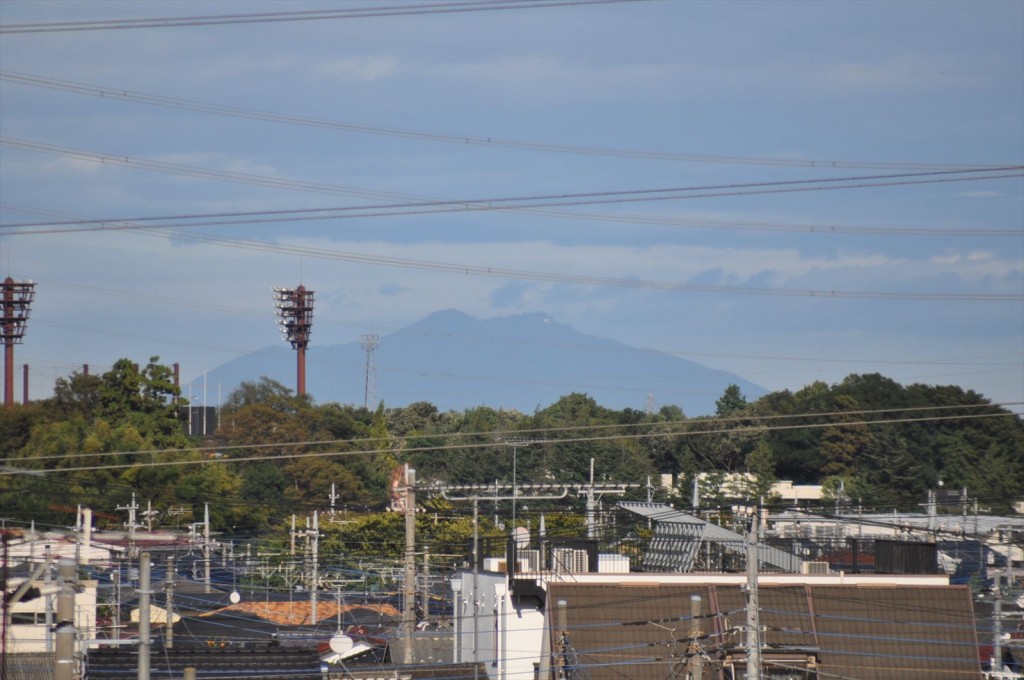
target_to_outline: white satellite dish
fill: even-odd
[[[329,642],[330,649],[336,653],[343,654],[347,652],[353,648],[354,642],[352,638],[344,634],[339,633],[332,636]]]
[[[229,600],[232,604],[236,604],[240,602],[241,598],[240,594],[236,591],[232,591],[229,595]]]
[[[514,540],[517,548],[525,548],[529,546],[530,538],[530,533],[528,529],[524,527],[516,527],[514,531]]]

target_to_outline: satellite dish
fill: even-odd
[[[333,635],[329,642],[330,649],[336,653],[343,654],[347,652],[353,648],[354,642],[352,638],[343,634],[340,633]]]
[[[528,529],[524,527],[516,527],[514,531],[514,539],[516,547],[520,548],[524,548],[528,547],[530,540],[530,534]]]
[[[241,598],[240,594],[236,591],[232,591],[229,595],[229,599],[232,604],[236,604],[240,602]]]

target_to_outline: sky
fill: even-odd
[[[420,2],[2,1],[0,18],[0,275],[37,282],[25,342],[16,348],[18,400],[23,364],[29,364],[31,399],[49,397],[55,380],[83,367],[101,373],[122,357],[179,364],[187,382],[238,356],[279,343],[270,288],[302,284],[315,291],[316,312],[309,352],[399,330],[438,310],[453,308],[480,319],[540,311],[581,331],[731,371],[770,390],[797,390],[817,380],[833,385],[852,373],[880,373],[903,384],[960,385],[1021,413],[1024,385],[1024,2],[583,2],[574,4],[455,0],[441,13]]]

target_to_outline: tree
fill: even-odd
[[[721,417],[727,417],[741,411],[747,407],[747,400],[742,394],[739,387],[734,384],[730,384],[725,390],[722,397],[716,401],[716,416]]]
[[[230,413],[243,407],[259,404],[265,405],[277,410],[294,411],[297,407],[293,391],[282,384],[265,376],[261,376],[257,381],[244,381],[229,394],[222,407],[224,413]]]
[[[858,457],[864,450],[870,440],[870,436],[866,425],[859,423],[860,416],[855,414],[843,415],[842,411],[859,411],[860,407],[854,399],[847,395],[839,395],[835,401],[834,423],[824,429],[819,447],[821,456],[824,461],[820,471],[824,476],[842,476],[852,474],[858,465]]]
[[[771,490],[776,481],[774,456],[771,447],[763,438],[757,444],[755,448],[746,456],[746,467],[748,474],[752,475],[752,480],[748,486],[749,497],[756,502],[762,499],[766,502],[770,501]]]

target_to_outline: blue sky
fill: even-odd
[[[365,332],[385,335],[439,309],[456,308],[478,318],[539,311],[588,333],[726,368],[774,391],[876,371],[904,383],[957,384],[1004,403],[1024,401],[1024,75],[1024,2],[647,2],[283,22],[72,31],[13,32],[23,24],[367,8],[367,2],[64,2],[5,0],[0,6],[0,135],[0,267],[3,275],[38,282],[32,319],[15,361],[30,364],[32,398],[48,396],[54,379],[86,364],[100,372],[122,356],[178,362],[187,381],[241,354],[280,342],[272,313],[270,287],[303,283],[318,294],[312,347],[357,341]],[[470,201],[756,184],[768,192],[702,190],[666,199],[488,210]],[[326,219],[265,222],[231,217],[232,224],[112,229],[134,218],[310,210],[347,209]],[[963,175],[926,174],[993,166],[1019,166],[966,182]],[[836,189],[813,183],[782,193],[780,183],[866,177]],[[384,205],[465,201],[453,210],[393,210]],[[17,226],[70,220],[118,220],[101,226]],[[477,275],[480,268],[510,270],[505,276]]]

